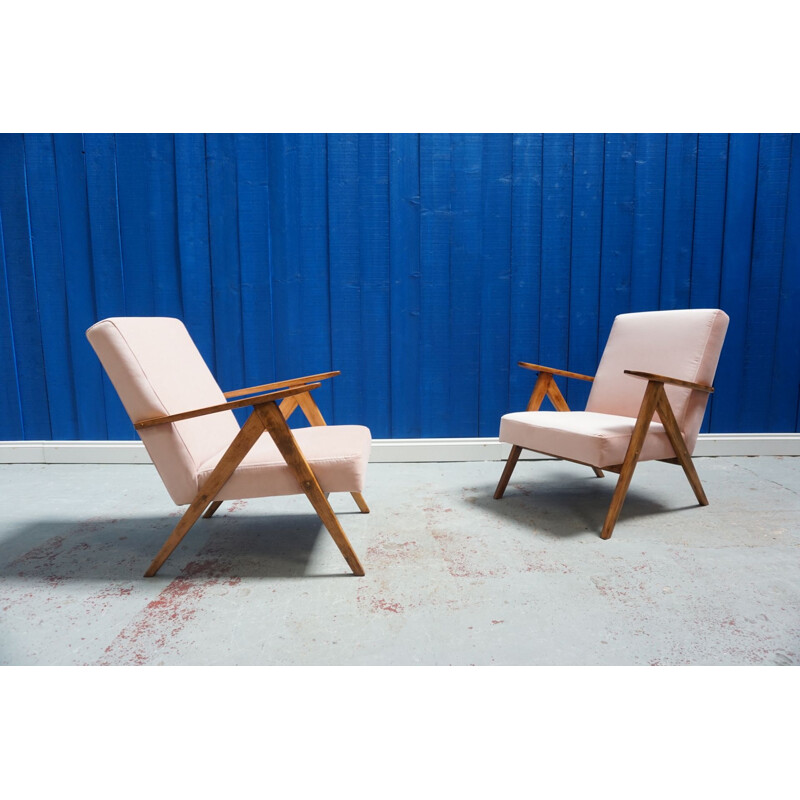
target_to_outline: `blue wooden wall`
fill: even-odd
[[[502,413],[524,407],[533,375],[514,366],[521,359],[592,373],[615,314],[634,310],[721,306],[732,320],[705,429],[717,432],[797,431],[800,375],[800,134],[401,134],[397,135],[3,134],[0,140],[0,439],[128,439],[135,434],[83,334],[96,320],[113,315],[174,315],[184,320],[224,390],[334,368],[343,374],[319,391],[320,404],[331,422],[368,424],[376,437],[495,436]],[[569,382],[568,399],[577,408],[585,401],[587,385]]]

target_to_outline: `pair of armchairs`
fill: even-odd
[[[225,500],[305,493],[355,575],[365,572],[326,497],[331,492],[350,492],[362,513],[370,512],[362,493],[371,441],[370,431],[365,426],[327,425],[310,392],[339,372],[330,372],[223,393],[183,325],[178,319],[121,317],[102,320],[86,333],[175,504],[189,506],[144,575],[153,577],[198,519],[210,517]],[[700,309],[623,314],[616,318],[595,377],[521,362],[519,366],[539,373],[526,411],[506,414],[500,424],[500,440],[513,445],[494,496],[501,499],[523,448],[586,465],[602,478],[604,470],[620,474],[600,537],[610,538],[638,461],[658,460],[682,466],[701,506],[708,503],[691,460],[728,324],[728,316],[721,311]],[[593,382],[585,412],[571,412],[555,380],[555,375]],[[299,408],[312,427],[291,430],[286,421]],[[232,410],[253,408],[241,429]],[[539,410],[547,397],[556,411]]]

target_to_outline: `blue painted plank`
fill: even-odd
[[[540,363],[539,322],[541,268],[542,212],[542,160],[543,134],[515,134],[513,140],[513,166],[511,236],[511,269],[510,350],[509,411],[524,409],[533,387],[533,374],[516,366],[518,361]]]
[[[69,343],[77,409],[77,425],[79,438],[85,440],[103,440],[109,438],[105,408],[105,391],[102,367],[85,336],[85,331],[99,319],[95,303],[95,290],[92,269],[87,182],[83,137],[79,134],[54,134],[56,177],[65,283],[68,291],[68,311]]]
[[[0,208],[0,373],[3,377],[0,381],[0,440],[22,440],[24,436],[14,342],[14,335],[8,289],[7,274],[3,228],[2,208]]]
[[[94,282],[96,311],[100,319],[126,314],[121,250],[116,172],[115,139],[112,134],[86,134],[84,140],[92,265],[92,273]],[[104,373],[103,380],[108,437],[113,440],[134,439],[136,435],[132,425],[111,383]]]
[[[484,230],[482,177],[484,136],[477,134],[456,134],[451,137],[453,182],[451,205],[452,233],[449,310],[441,312],[448,315],[450,332],[450,360],[446,379],[449,383],[451,395],[447,435],[459,437],[475,436],[478,429],[479,407],[481,392],[480,381],[482,326],[482,295],[484,288],[482,270],[482,247]]]
[[[758,176],[752,258],[752,278],[750,282],[747,327],[747,341],[743,358],[744,385],[748,387],[743,399],[740,424],[746,426],[745,430],[771,432],[776,431],[776,423],[769,415],[769,396],[765,376],[771,376],[775,367],[776,333],[776,319],[778,315],[782,260],[788,192],[789,159],[791,148],[791,134],[761,134],[760,141]]]
[[[420,138],[420,192],[421,214],[420,226],[421,318],[421,341],[419,387],[423,400],[421,426],[423,437],[438,437],[449,428],[450,391],[448,381],[443,376],[449,376],[450,348],[448,314],[449,310],[451,221],[450,192],[452,148],[449,134],[423,134]]]
[[[389,197],[391,309],[391,378],[392,436],[396,438],[419,438],[421,434],[421,392],[414,390],[418,383],[420,337],[420,256],[419,252],[420,228],[419,136],[414,134],[391,134],[389,140]]]
[[[698,144],[696,192],[692,255],[690,306],[697,308],[715,308],[719,306],[727,173],[728,134],[707,133],[699,135]]]
[[[698,141],[697,174],[694,225],[692,247],[692,261],[690,305],[696,308],[715,308],[719,307],[727,172],[728,134],[699,134]],[[708,432],[715,398],[711,395],[701,431]]]
[[[359,244],[361,271],[362,333],[361,355],[364,360],[364,390],[370,399],[366,405],[364,419],[377,438],[388,438],[391,433],[391,397],[389,384],[390,370],[390,341],[388,189],[389,174],[388,161],[388,136],[384,134],[361,134],[359,138]]]
[[[358,136],[353,134],[336,134],[327,136],[328,178],[328,218],[330,285],[330,313],[332,366],[342,374],[333,380],[333,420],[340,424],[363,424],[368,401],[365,397],[363,377],[364,367],[360,351],[362,344],[362,314],[359,236],[359,179]]]
[[[174,140],[172,134],[159,133],[146,135],[147,153],[146,169],[149,202],[147,225],[148,258],[154,269],[154,302],[156,315],[181,318],[183,314],[181,298],[181,279],[178,259]]]
[[[268,382],[291,375],[276,376],[270,253],[270,223],[269,173],[267,159],[267,137],[262,134],[237,134],[235,143],[236,151],[238,227],[242,291],[242,317],[244,360],[244,382],[247,387]]]
[[[479,436],[494,436],[501,416],[508,411],[510,371],[508,344],[510,332],[511,284],[511,234],[512,136],[505,134],[486,134],[484,138],[482,181],[483,202],[482,247],[482,303],[480,321],[480,375]]]
[[[631,279],[633,250],[635,151],[636,140],[634,136],[623,134],[607,134],[604,161],[603,227],[602,238],[600,299],[599,308],[599,339],[603,348],[614,319],[618,314],[629,312],[631,307]]]
[[[37,300],[39,308],[44,310],[40,317],[40,321],[49,412],[53,439],[72,440],[79,438],[69,339],[67,288],[64,273],[53,142],[51,134],[26,134],[24,138],[25,150],[25,165]]]
[[[729,315],[730,321],[715,380],[715,398],[711,413],[711,429],[720,432],[735,432],[740,430],[741,408],[745,387],[741,368],[746,344],[753,227],[754,221],[758,164],[759,134],[734,134],[730,135],[723,249],[720,286],[720,307]]]
[[[205,136],[201,134],[175,134],[175,163],[177,230],[176,234],[181,276],[183,318],[189,332],[212,372],[216,372],[209,231],[208,193],[207,189]]]
[[[116,150],[119,214],[120,243],[122,256],[126,315],[134,316],[155,316],[155,277],[161,266],[154,263],[149,253],[149,219],[151,199],[148,182],[148,143],[146,134],[116,134]]]
[[[6,277],[12,323],[14,331],[14,344],[19,392],[22,406],[23,433],[26,439],[50,439],[52,434],[45,377],[45,367],[31,246],[31,234],[29,226],[23,138],[21,134],[0,134],[0,213],[3,219]]]
[[[692,244],[694,217],[698,134],[681,134],[667,135],[667,154],[665,188],[662,257],[662,276],[660,290],[660,309],[688,308],[690,303]]]
[[[794,133],[792,137],[786,219],[782,258],[780,291],[776,333],[775,368],[772,375],[771,398],[769,417],[773,429],[780,432],[797,431],[800,411],[800,315],[797,310],[800,306],[800,134]]]
[[[602,215],[604,138],[603,134],[575,134],[573,149],[570,315],[569,320],[569,351],[566,369],[593,376],[599,360],[598,315],[600,284],[600,260],[602,233]],[[582,410],[585,406],[591,386],[589,382],[570,380],[567,384],[567,399],[571,409]]]
[[[664,206],[664,192],[666,161],[666,134],[636,134],[633,244],[630,306],[632,311],[646,311],[659,309],[659,291],[661,272],[662,233]]]
[[[235,234],[238,223],[235,144],[233,134],[209,134],[206,139],[209,223],[209,238],[211,265],[216,379],[225,391],[245,387],[242,323],[241,279],[238,238]],[[241,423],[246,413],[237,416]]]

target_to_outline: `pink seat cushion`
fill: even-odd
[[[511,413],[502,417],[499,437],[501,441],[538,452],[600,467],[620,465],[624,460],[636,418],[591,412],[571,412],[537,411]],[[650,460],[675,457],[674,451],[661,423],[652,422],[639,460]]]
[[[366,469],[372,438],[368,427],[353,425],[335,426],[303,428],[292,431],[300,449],[309,463],[324,492],[361,492],[364,487]],[[302,489],[268,433],[264,433],[217,495],[215,500],[227,500],[302,493]],[[197,476],[199,487],[205,482],[224,453],[224,449],[201,466]]]

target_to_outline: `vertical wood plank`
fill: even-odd
[[[659,306],[659,289],[661,273],[662,235],[664,206],[664,188],[666,161],[666,134],[637,134],[636,141],[633,241],[631,280],[631,311],[646,311],[657,310]]]
[[[237,176],[235,143],[233,134],[208,134],[206,138],[206,147],[209,218],[209,242],[210,246],[216,377],[223,389],[244,387],[244,351],[242,329],[241,277],[238,236]],[[237,417],[241,425],[246,415],[238,412]]]
[[[389,138],[389,219],[391,331],[391,377],[392,437],[417,438],[421,436],[421,393],[410,388],[417,385],[419,369],[420,325],[420,257],[419,252],[420,228],[419,138],[416,134],[391,134]]]
[[[81,440],[102,440],[108,437],[102,366],[85,338],[85,331],[100,319],[96,308],[91,253],[87,179],[83,138],[81,134],[54,134],[56,176],[65,282],[68,294],[69,343],[74,380],[78,435]]]
[[[607,134],[606,139],[604,170],[603,224],[601,259],[601,285],[599,311],[599,338],[602,349],[605,345],[611,326],[616,315],[630,311],[633,232],[634,216],[635,136],[622,134]]]
[[[0,134],[0,212],[2,216],[5,257],[5,274],[13,332],[13,341],[24,437],[31,439],[50,439],[52,433],[45,376],[45,366],[31,245],[31,235],[28,216],[28,197],[25,173],[24,143],[22,134]]]
[[[751,272],[752,241],[757,181],[759,138],[758,134],[730,134],[720,291],[720,307],[729,315],[730,321],[715,380],[716,398],[710,414],[712,429],[719,431],[739,431],[741,423],[741,403],[745,392],[752,391],[752,387],[744,385],[742,368],[747,332],[747,313]]]
[[[495,435],[501,415],[509,411],[509,379],[510,369],[508,347],[510,323],[511,236],[512,137],[505,134],[488,134],[484,136],[483,151],[482,186],[483,198],[482,247],[482,302],[481,313],[479,436]]]
[[[598,312],[600,288],[600,256],[601,252],[604,144],[604,134],[575,134],[573,148],[571,259],[570,313],[569,318],[569,349],[566,369],[594,376],[599,358],[598,327]],[[583,410],[592,384],[583,381],[567,381],[567,401],[572,409]]]
[[[365,405],[363,393],[363,360],[360,355],[362,328],[362,313],[359,239],[358,136],[350,134],[336,134],[327,136],[328,180],[328,224],[330,271],[330,308],[332,365],[342,373],[333,382],[333,413],[330,420],[342,424],[358,424],[364,420]]]
[[[181,278],[181,300],[184,322],[194,341],[212,372],[216,374],[216,355],[214,345],[214,329],[209,231],[208,193],[207,189],[205,136],[201,134],[175,134],[175,171],[177,226],[176,235]]]
[[[660,291],[660,308],[665,309],[689,308],[691,284],[691,265],[694,218],[698,134],[668,134],[667,139],[667,154],[665,188],[662,257],[662,271]]]
[[[530,373],[515,366],[519,360],[540,363],[539,320],[541,267],[542,207],[542,162],[543,134],[515,134],[513,138],[513,172],[511,226],[511,270],[510,351],[509,410],[523,410],[532,388]]]
[[[777,321],[775,362],[776,366],[773,370],[769,418],[774,430],[781,432],[797,430],[800,412],[800,314],[798,310],[800,306],[800,134],[792,134],[786,218],[782,256],[780,293]]]
[[[390,361],[389,245],[388,238],[388,136],[384,134],[361,134],[359,138],[359,251],[361,267],[362,339],[360,355],[364,361],[363,390],[369,392],[369,399],[364,410],[363,420],[376,437],[389,437],[391,429],[391,395],[389,389]]]
[[[92,264],[96,307],[98,319],[121,315],[125,315],[124,280],[122,268],[116,171],[115,136],[108,134],[86,134],[84,140]],[[108,438],[115,440],[131,439],[136,438],[135,431],[113,387],[104,373],[103,380]]]
[[[788,172],[791,147],[791,134],[762,134],[760,138],[759,159],[752,257],[752,274],[755,279],[750,280],[747,326],[747,341],[742,365],[745,385],[755,387],[763,383],[763,376],[771,376],[776,365],[775,358],[777,338],[776,319],[778,314],[781,278],[781,273],[788,194]],[[769,416],[770,395],[762,390],[750,390],[745,394],[740,424],[750,431],[776,432],[776,421]]]
[[[569,345],[569,319],[571,271],[573,161],[573,138],[571,134],[545,134],[543,142],[542,228],[541,267],[540,326],[539,338],[541,354],[546,365],[566,365],[568,361]]]
[[[449,187],[452,173],[451,160],[452,152],[450,136],[446,134],[423,134],[420,138],[420,191],[421,213],[420,229],[421,315],[421,345],[419,386],[424,398],[421,423],[422,437],[435,437],[448,428],[450,393],[447,377],[450,357],[449,312],[451,213]]]
[[[270,227],[269,177],[267,147],[267,137],[262,134],[237,134],[235,138],[238,227],[242,291],[241,297],[244,364],[243,386],[259,385],[273,378],[280,379],[290,376],[277,376],[275,365],[275,338],[272,290],[272,267],[270,255]],[[281,331],[284,337],[288,337],[289,331]]]
[[[447,435],[461,437],[473,435],[478,426],[481,391],[480,383],[482,323],[482,298],[483,190],[482,186],[484,137],[480,134],[456,134],[451,137],[452,151],[453,188],[451,201],[452,235],[449,305],[444,314],[448,316],[450,357],[447,379],[451,393],[450,405],[451,409]]]
[[[60,440],[79,439],[72,364],[69,340],[68,305],[68,288],[65,280],[53,142],[51,134],[25,134],[25,167],[37,303],[41,311],[40,322],[50,422],[53,438]]]
[[[7,440],[22,440],[24,436],[14,342],[14,336],[8,287],[8,280],[3,225],[2,207],[0,207],[0,375],[4,376],[0,384],[0,437]]]

